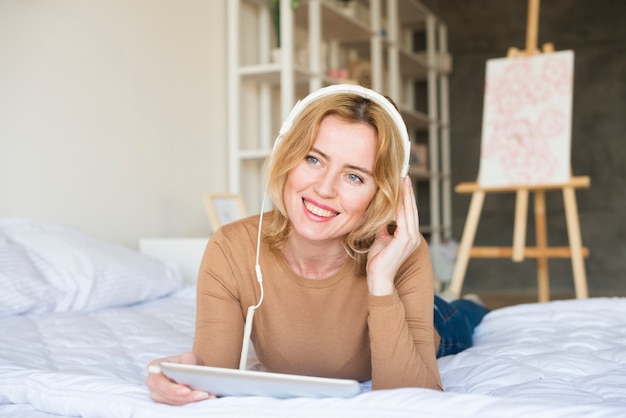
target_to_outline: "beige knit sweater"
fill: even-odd
[[[433,328],[433,276],[427,243],[423,240],[419,248],[402,266],[395,280],[396,293],[386,296],[370,296],[365,277],[355,275],[354,265],[350,260],[335,274],[323,280],[311,280],[296,275],[289,267],[281,253],[274,253],[262,242],[260,258],[265,293],[264,302],[255,314],[252,339],[259,360],[266,371],[361,380],[372,379],[373,388],[422,387],[442,390],[442,385],[436,362],[437,335]],[[221,227],[209,241],[201,265],[198,278],[196,328],[193,350],[206,365],[233,368],[238,368],[247,308],[258,303],[260,288],[255,275],[255,262],[258,215]]]

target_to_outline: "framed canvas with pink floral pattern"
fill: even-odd
[[[487,60],[479,177],[480,186],[489,187],[555,184],[567,183],[570,178],[570,161],[574,52],[568,51]]]

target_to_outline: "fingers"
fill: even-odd
[[[420,244],[421,238],[419,231],[419,216],[415,196],[410,178],[408,176],[403,179],[402,199],[401,198],[397,208],[396,221],[401,231],[405,232],[411,241],[415,240],[415,244],[416,248]]]
[[[161,373],[149,373],[147,378],[146,383],[150,390],[150,395],[153,400],[157,402],[173,405],[181,405],[217,397],[204,391],[193,390],[184,385],[176,384]]]
[[[162,362],[170,362],[190,364],[198,364],[198,358],[192,353],[185,353],[181,355],[154,360],[148,365],[149,371],[146,381],[146,384],[150,390],[150,395],[153,400],[157,402],[173,405],[182,405],[207,399],[215,399],[216,396],[200,390],[193,390],[186,385],[178,384],[170,379],[159,371],[153,368]]]
[[[409,191],[407,198],[409,201],[406,205],[410,207],[411,215],[410,213],[411,225],[411,230],[414,231],[417,235],[418,240],[417,245],[421,244],[421,235],[419,229],[419,211],[418,211],[416,198],[414,192],[412,181],[407,177],[406,182],[408,191]]]
[[[173,362],[176,362],[186,364],[192,364],[196,365],[201,364],[201,360],[197,357],[195,353],[191,352],[186,352],[174,357],[175,361]]]

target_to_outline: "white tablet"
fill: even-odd
[[[161,372],[171,379],[179,383],[187,385],[193,389],[203,390],[221,396],[264,396],[278,398],[305,397],[319,398],[326,397],[353,397],[361,392],[360,383],[355,380],[327,378],[244,370],[243,370],[164,362],[150,368],[150,372]]]

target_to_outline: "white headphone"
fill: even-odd
[[[272,156],[285,136],[292,127],[294,121],[304,109],[317,99],[335,94],[350,93],[358,95],[375,103],[383,108],[392,118],[396,125],[401,136],[404,147],[404,155],[401,176],[405,178],[408,174],[411,144],[406,126],[400,114],[391,101],[382,95],[370,89],[359,85],[347,84],[338,84],[322,88],[311,93],[301,100],[297,102],[283,123],[273,146]],[[248,308],[245,325],[239,369],[245,370],[246,366],[254,312],[261,306],[264,296],[264,290],[262,280],[262,275],[259,260],[261,236],[261,229],[267,192],[263,198],[260,214],[257,241],[255,272],[260,288],[260,297],[258,303]]]
[[[319,89],[311,93],[301,100],[297,102],[281,126],[278,136],[275,140],[272,153],[274,153],[285,136],[291,128],[294,121],[303,110],[313,102],[320,98],[339,93],[350,93],[358,95],[375,103],[383,108],[393,119],[403,140],[404,150],[404,157],[401,174],[402,178],[408,174],[411,145],[407,128],[401,115],[391,101],[382,95],[372,90],[362,86],[353,84],[335,84]]]

